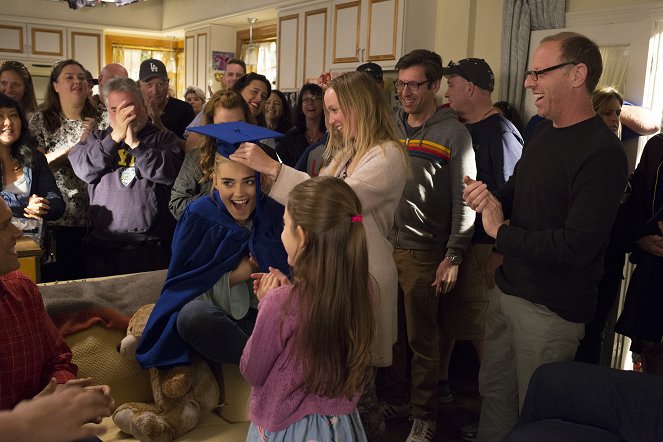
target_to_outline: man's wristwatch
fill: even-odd
[[[460,265],[462,261],[462,256],[457,255],[453,254],[447,254],[445,258],[449,260],[453,265]]]

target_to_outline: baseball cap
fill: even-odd
[[[447,67],[443,68],[443,76],[446,77],[456,75],[460,76],[466,80],[471,82],[482,89],[492,92],[494,89],[494,75],[489,65],[483,59],[473,58],[466,58],[456,62],[450,61]]]
[[[365,73],[377,80],[383,81],[383,72],[381,66],[377,64],[372,62],[368,62],[361,65],[357,67],[356,71]]]
[[[146,59],[141,63],[139,73],[139,81],[148,81],[153,78],[160,77],[164,79],[168,79],[168,77],[165,65],[160,60],[154,59]]]

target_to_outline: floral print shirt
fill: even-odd
[[[58,220],[51,223],[55,225],[77,227],[85,227],[88,223],[89,200],[86,183],[75,175],[69,161],[53,170],[56,182],[63,196],[66,206],[64,215]],[[71,120],[63,117],[61,126],[54,133],[49,133],[45,127],[42,112],[37,112],[29,123],[30,130],[37,140],[39,146],[43,147],[46,153],[55,152],[73,146],[78,143],[84,130],[82,120]],[[108,124],[99,118],[99,129],[104,129]]]

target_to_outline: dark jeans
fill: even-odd
[[[184,341],[194,350],[205,358],[212,361],[239,364],[242,353],[255,324],[258,310],[250,308],[245,317],[237,320],[228,315],[225,311],[208,301],[196,299],[188,303],[179,311],[177,322],[177,330]]]
[[[86,277],[86,268],[85,264],[86,260],[84,241],[87,231],[86,227],[49,226],[48,227],[52,234],[51,238],[55,245],[47,245],[46,253],[55,252],[55,262],[46,262],[42,267],[42,282],[59,281],[63,281],[75,279],[81,279]]]

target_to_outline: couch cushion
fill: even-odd
[[[502,442],[529,442],[533,441],[542,442],[574,442],[578,441],[589,442],[619,442],[621,439],[616,435],[606,430],[588,425],[579,424],[558,419],[547,419],[519,426],[518,426],[507,435]]]
[[[237,423],[231,424],[214,412],[207,412],[202,418],[198,426],[186,434],[175,440],[175,442],[245,442],[249,426],[248,422]],[[106,417],[101,423],[108,431],[100,437],[105,442],[128,441],[137,441],[133,437],[122,432],[115,426],[110,417]]]
[[[117,406],[130,401],[147,402],[152,402],[152,396],[148,372],[143,370],[135,360],[124,359],[116,350],[117,344],[125,337],[126,333],[96,325],[84,330],[73,334],[65,338],[73,353],[73,362],[79,367],[78,378],[91,377],[98,383],[109,385]]]
[[[241,374],[238,365],[222,363],[223,384],[219,383],[222,391],[224,404],[219,410],[219,414],[230,423],[245,422],[250,421],[248,411],[251,388]]]

